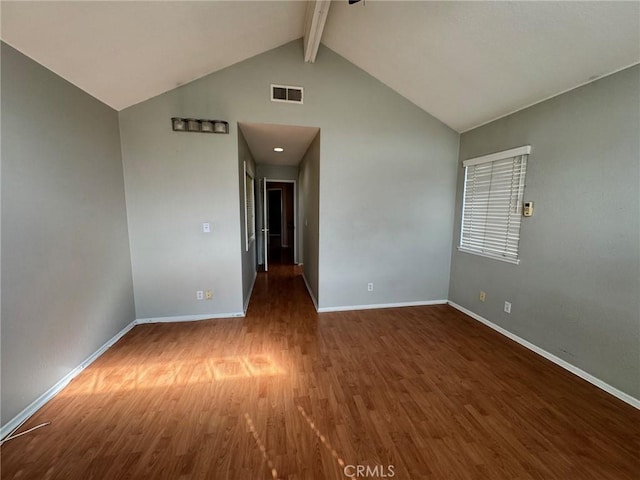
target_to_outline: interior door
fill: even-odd
[[[263,210],[262,221],[262,226],[261,230],[262,232],[263,244],[264,264],[265,272],[268,271],[268,237],[269,233],[268,222],[268,206],[267,183],[266,178],[264,178],[260,180],[261,182],[261,186],[262,206]]]

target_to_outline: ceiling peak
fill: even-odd
[[[304,61],[308,63],[314,63],[322,37],[322,35],[329,10],[331,4],[331,0],[314,0],[308,2],[305,20],[304,37]]]

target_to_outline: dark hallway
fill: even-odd
[[[295,241],[294,200],[294,184],[290,182],[275,182],[267,181],[268,205],[268,226],[269,230],[268,243],[268,259],[270,264],[291,265],[295,263]]]

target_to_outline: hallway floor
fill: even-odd
[[[447,306],[422,307],[316,314],[297,266],[273,266],[268,273],[259,274],[246,318],[137,326],[76,378],[25,425],[22,430],[49,420],[52,424],[4,444],[1,449],[2,479],[311,479],[376,478],[417,479],[635,479],[640,469],[640,412]]]

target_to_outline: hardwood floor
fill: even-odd
[[[21,429],[51,420],[52,424],[4,444],[1,449],[2,479],[326,479],[363,478],[432,479],[637,479],[640,471],[640,412],[447,306],[316,314],[295,267],[274,266],[268,274],[259,274],[247,317],[186,323],[142,325],[135,328],[82,373]]]

